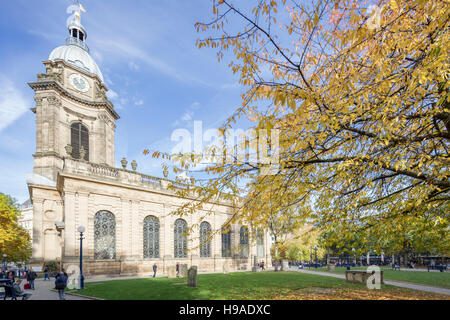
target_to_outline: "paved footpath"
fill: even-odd
[[[59,300],[59,296],[58,292],[52,291],[53,288],[54,290],[55,282],[53,278],[49,281],[45,281],[42,279],[35,279],[35,290],[25,290],[25,291],[33,293],[29,300]],[[92,299],[71,295],[66,293],[66,300],[90,300]]]
[[[384,280],[384,284],[410,289],[424,291],[428,292],[441,294],[450,295],[450,289],[436,287],[417,284],[408,283],[404,282],[388,280]],[[345,279],[345,274],[337,274],[328,272],[314,271],[307,270],[303,269],[299,269],[291,268],[290,271],[294,271],[312,274],[316,274],[326,276],[343,279]]]

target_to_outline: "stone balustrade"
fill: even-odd
[[[152,176],[120,168],[111,167],[107,165],[88,162],[71,158],[64,158],[64,166],[63,173],[85,176],[94,176],[97,178],[104,178],[107,180],[112,180],[121,183],[154,189],[169,189],[169,184],[176,189],[184,190],[189,189],[189,186],[176,182],[165,179]]]

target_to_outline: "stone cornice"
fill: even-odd
[[[52,151],[48,151],[46,152],[36,152],[35,154],[31,155],[35,158],[43,157],[52,156],[59,158],[59,159],[64,160],[64,159],[59,153]]]
[[[100,102],[91,101],[77,97],[66,90],[57,82],[54,80],[43,80],[45,81],[31,82],[27,84],[35,91],[39,91],[52,89],[56,90],[60,93],[72,100],[76,102],[81,103],[90,107],[98,108],[105,107],[117,121],[120,117],[115,111],[111,102],[107,100]]]

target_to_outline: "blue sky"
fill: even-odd
[[[81,3],[88,12],[82,15],[82,22],[88,33],[87,43],[104,76],[106,84],[110,90],[109,96],[121,118],[117,122],[115,142],[116,146],[116,166],[120,168],[120,158],[125,157],[131,162],[134,158],[138,163],[138,171],[157,176],[162,176],[160,163],[141,153],[145,149],[168,151],[177,143],[170,140],[171,133],[177,128],[192,130],[194,120],[202,120],[204,128],[216,128],[240,103],[240,95],[243,89],[237,83],[238,79],[227,66],[227,61],[218,64],[215,51],[208,49],[196,49],[195,40],[202,35],[195,32],[194,24],[198,21],[208,21],[212,14],[211,1],[205,0],[182,1],[178,0],[85,0]],[[68,34],[66,27],[66,9],[72,2],[68,0],[15,0],[2,2],[0,10],[0,191],[11,195],[21,202],[28,198],[26,174],[32,172],[35,147],[35,115],[28,109],[34,106],[34,92],[26,83],[36,81],[36,74],[45,72],[42,61],[47,59],[51,51],[58,46],[63,45]]]

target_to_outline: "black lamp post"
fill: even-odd
[[[312,260],[312,246],[310,246],[310,259],[309,268],[311,268]]]
[[[314,246],[315,254],[315,268],[317,268],[317,247],[318,249],[317,245]]]
[[[80,232],[80,265],[79,267],[80,271],[79,280],[79,284],[78,289],[84,289],[84,278],[82,269],[83,249],[83,238],[84,240],[83,234],[85,231],[85,230],[84,226],[79,226],[78,228],[78,232]]]
[[[3,272],[6,273],[6,259],[7,255],[5,254],[3,254]]]

